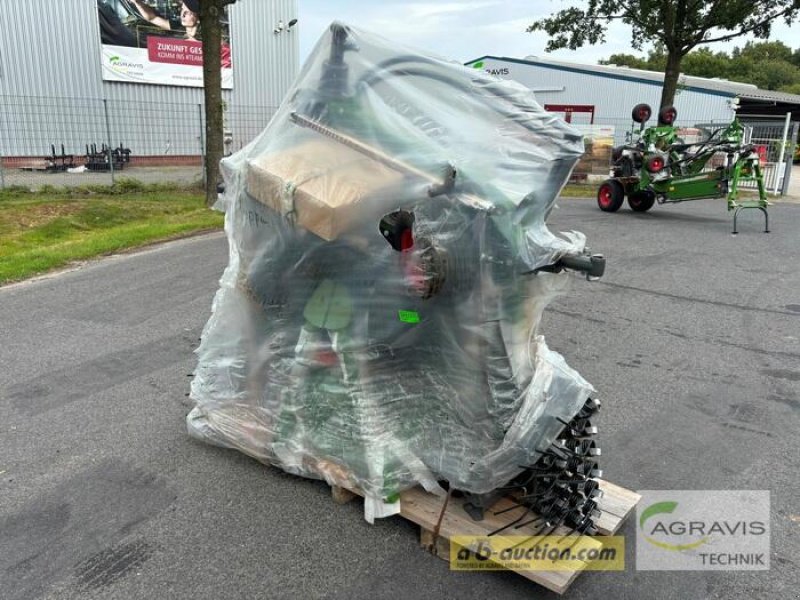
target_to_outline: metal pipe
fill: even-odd
[[[786,146],[788,142],[788,133],[791,117],[791,112],[787,112],[786,115],[783,132],[782,136],[778,162],[775,171],[775,182],[773,190],[773,194],[778,194],[780,175],[779,170],[783,162],[785,156]]]
[[[109,115],[107,103],[107,99],[103,98],[103,103],[106,128],[106,132],[108,143],[107,156],[109,163],[109,168],[112,186],[115,182],[114,177],[114,170],[113,165],[114,159],[112,147],[112,140]]]
[[[784,171],[784,176],[782,188],[783,195],[788,194],[790,185],[793,165],[793,160],[795,148],[794,144],[798,142],[798,122],[796,121],[791,124],[791,129],[788,135],[789,151],[789,155],[786,161],[786,167]]]

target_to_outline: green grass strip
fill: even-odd
[[[94,194],[84,195],[0,193],[0,284],[22,279],[67,265],[74,261],[84,260],[205,230],[221,228],[223,220],[222,215],[205,207],[203,196],[196,192],[174,191],[148,191],[107,195]]]

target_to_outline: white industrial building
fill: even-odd
[[[492,56],[484,56],[468,62],[467,66],[480,68],[501,78],[514,80],[532,89],[541,105],[565,108],[571,112],[570,120],[577,124],[591,123],[622,126],[630,125],[632,107],[643,102],[657,109],[660,99],[664,75],[661,73],[608,65],[585,65],[530,56],[524,59]],[[778,119],[784,118],[787,112],[793,112],[795,120],[800,120],[800,96],[758,89],[755,85],[682,75],[679,81],[679,90],[674,103],[678,113],[679,124],[689,126],[699,123],[729,123],[734,117],[734,102],[738,99],[740,116],[771,116]],[[579,107],[574,112],[568,107]],[[594,112],[587,112],[590,106]]]
[[[202,30],[193,40],[181,14],[188,7],[198,8],[199,1],[157,0],[0,0],[0,160],[11,168],[24,161],[49,154],[51,145],[77,156],[84,153],[86,144],[126,145],[139,164],[162,164],[157,161],[172,158],[175,164],[198,164],[203,148]],[[297,0],[245,0],[230,6],[224,20],[224,51],[231,67],[223,75],[223,95],[229,151],[235,151],[262,130],[280,103],[298,72],[299,32]],[[158,59],[153,38],[171,51]],[[147,6],[158,19],[146,20],[138,6]],[[191,51],[176,57],[175,48]]]
[[[562,114],[566,120],[583,129],[587,136],[613,137],[613,144],[623,143],[627,132],[634,127],[631,117],[632,108],[638,103],[648,103],[655,113],[649,124],[656,124],[655,115],[659,106],[664,77],[663,73],[609,65],[587,65],[531,56],[521,59],[487,55],[470,61],[465,65],[483,70],[500,78],[514,80],[531,89],[546,110]],[[698,125],[724,126],[732,121],[735,115],[745,124],[747,139],[765,148],[765,175],[769,189],[788,188],[791,169],[791,151],[800,131],[800,95],[760,89],[752,84],[681,75],[674,104],[678,114],[677,126],[688,128]]]

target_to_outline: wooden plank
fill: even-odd
[[[334,485],[331,488],[331,493],[334,503],[341,505],[345,504],[357,497],[356,493],[346,488]]]
[[[424,530],[429,531],[422,538],[430,546],[432,539],[432,533],[440,519],[439,530],[439,537],[449,539],[457,535],[470,535],[483,536],[515,519],[518,515],[512,517],[496,515],[488,511],[484,521],[474,521],[463,508],[463,499],[451,498],[446,511],[442,515],[442,509],[445,499],[426,492],[420,488],[414,488],[401,494],[401,516],[419,525]],[[573,571],[562,570],[556,571],[514,571],[522,576],[560,594],[564,592],[575,578],[585,568],[586,563],[580,562],[575,565],[581,565]],[[536,525],[529,525],[512,531],[507,535],[536,536]],[[559,527],[551,535],[567,535],[568,529]],[[437,554],[440,558],[449,561],[449,552],[444,554]],[[442,546],[437,543],[436,552],[442,552]]]
[[[602,514],[596,523],[601,535],[611,535],[617,532],[625,519],[633,511],[641,496],[636,493],[601,479],[600,485],[605,494],[597,501]],[[469,535],[482,535],[492,531],[519,517],[524,511],[524,508],[498,515],[494,513],[513,506],[513,500],[506,498],[501,498],[486,515],[483,521],[476,522],[463,510],[463,501],[459,499],[451,499],[448,511],[450,518],[456,513],[459,518],[453,522],[457,525],[469,528],[462,534]],[[401,515],[423,527],[434,530],[444,498],[430,494],[419,488],[414,488],[401,494]],[[528,527],[515,530],[515,534],[523,535],[535,533],[536,525],[532,524]],[[412,502],[414,508],[405,506],[408,502]],[[556,530],[555,535],[561,534],[561,530]],[[533,518],[532,514],[524,520]]]
[[[474,521],[463,508],[464,498],[436,496],[417,487],[401,493],[401,516],[420,526],[420,545],[436,556],[449,562],[452,536],[463,535],[485,536],[523,516],[518,522],[497,536],[537,536],[538,522],[519,527],[519,523],[530,521],[535,515],[520,507],[497,514],[505,509],[514,508],[514,501],[510,498],[502,498],[486,512],[483,521]],[[600,487],[605,494],[597,501],[602,513],[595,522],[601,535],[592,539],[602,547],[602,536],[615,534],[634,509],[640,498],[640,494],[600,479]],[[514,571],[522,576],[559,594],[563,594],[579,574],[585,570],[587,563],[576,561],[576,570],[542,571]],[[352,490],[332,485],[332,496],[337,503],[344,503],[361,494],[360,490]],[[549,534],[557,537],[570,534],[569,528],[561,526]],[[433,534],[438,528],[438,535]]]
[[[604,511],[622,517],[627,516],[632,508],[636,506],[642,495],[604,480],[598,480],[601,489],[604,493],[604,497],[600,501]]]
[[[420,528],[420,545],[427,551],[436,556],[449,561],[450,551],[450,541],[446,538],[439,535],[434,535],[433,531],[424,528]]]

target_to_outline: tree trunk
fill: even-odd
[[[679,51],[670,49],[668,51],[666,68],[660,103],[660,108],[668,106],[673,106],[680,74],[680,69],[683,56]]]
[[[205,178],[206,202],[209,207],[217,200],[217,185],[220,179],[219,163],[223,156],[223,112],[221,82],[221,42],[222,32],[220,24],[220,14],[225,3],[221,0],[201,0],[200,18],[203,46],[203,67],[205,114],[206,119],[205,134]]]

